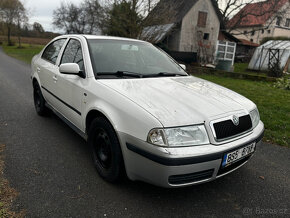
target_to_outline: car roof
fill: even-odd
[[[129,38],[119,37],[109,36],[95,35],[91,35],[75,34],[69,34],[67,35],[63,35],[60,37],[80,37],[80,36],[85,38],[88,39],[94,39],[111,40],[119,40],[140,42],[145,42],[145,41]]]

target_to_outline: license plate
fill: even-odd
[[[223,158],[222,167],[226,167],[239,160],[253,153],[254,153],[256,144],[255,142],[242,148],[236,150],[232,152],[225,154]]]

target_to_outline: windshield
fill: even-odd
[[[187,73],[166,54],[158,49],[150,43],[133,41],[115,40],[100,40],[96,39],[94,40],[88,40],[91,58],[95,76],[99,78],[104,76],[127,77],[146,77],[179,76],[187,76]]]

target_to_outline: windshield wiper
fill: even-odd
[[[164,72],[159,72],[161,73],[153,74],[143,75],[143,78],[158,77],[168,77],[183,76],[188,76],[185,74],[172,73]]]
[[[97,76],[109,75],[109,76],[111,75],[119,77],[123,77],[125,76],[137,78],[142,78],[142,75],[138,73],[126,71],[118,71],[116,72],[99,72],[98,71]]]

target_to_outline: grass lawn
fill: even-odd
[[[257,75],[265,77],[268,75],[265,72],[251,71],[247,69],[249,64],[250,63],[235,63],[234,66],[234,71],[235,73],[239,73],[251,75],[256,75],[257,77]]]
[[[237,92],[255,102],[258,107],[260,113],[261,119],[265,125],[265,134],[264,141],[270,142],[276,144],[282,145],[290,147],[290,91],[286,90],[278,89],[273,87],[273,83],[269,82],[263,82],[253,81],[223,77],[216,76],[210,75],[199,75],[199,77],[213,82],[228,88]]]
[[[30,64],[32,57],[41,51],[43,47],[43,45],[38,45],[22,44],[22,48],[18,48],[18,45],[12,46],[2,45],[2,47],[5,53],[12,57],[16,58]]]

